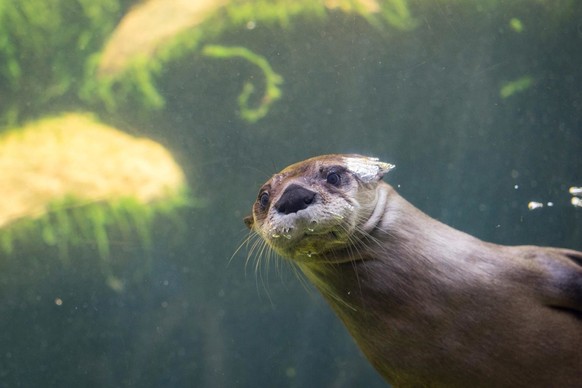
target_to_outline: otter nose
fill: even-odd
[[[308,207],[314,200],[316,193],[296,184],[291,184],[285,191],[275,206],[278,212],[286,214],[295,213]]]

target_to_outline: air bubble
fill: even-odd
[[[534,210],[540,208],[542,208],[544,206],[543,203],[532,201],[528,203],[528,209],[530,210]]]

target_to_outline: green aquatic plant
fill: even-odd
[[[268,61],[263,57],[243,47],[228,47],[216,45],[206,45],[202,51],[204,55],[216,58],[228,58],[239,57],[245,59],[260,68],[265,78],[265,91],[258,108],[250,108],[249,99],[255,89],[254,85],[250,82],[245,82],[243,89],[238,98],[239,107],[242,118],[249,122],[253,123],[262,118],[268,113],[269,108],[273,103],[281,98],[281,90],[278,86],[283,82],[283,78],[273,70]]]
[[[122,0],[20,0],[16,1],[0,1],[0,102],[0,125],[8,127],[23,121],[23,117],[38,117],[58,107],[65,107],[73,102],[78,103],[77,93],[86,80],[85,66],[89,57],[100,50],[105,39],[115,27],[118,17],[134,1]]]
[[[132,101],[134,105],[142,106],[147,109],[157,110],[165,107],[165,99],[160,93],[156,84],[156,79],[163,64],[158,61],[148,61],[146,57],[133,60],[124,71],[122,79],[112,76],[106,76],[90,79],[83,85],[79,92],[79,97],[90,104],[103,105],[106,110],[111,113],[115,112],[125,102]],[[92,60],[88,66],[89,73],[94,74],[98,73],[98,64],[97,60]],[[98,59],[97,55],[94,59]]]
[[[533,78],[530,76],[523,76],[513,81],[507,82],[500,87],[500,94],[501,98],[505,99],[517,93],[522,92],[530,88],[533,84]]]
[[[265,74],[266,90],[257,108],[251,108],[250,100],[256,92],[256,86],[247,82],[238,98],[241,116],[247,122],[255,122],[267,114],[272,103],[280,98],[282,78],[272,70],[266,59],[242,47],[233,49],[220,45],[220,36],[226,32],[242,29],[252,29],[257,25],[286,29],[292,28],[293,22],[301,18],[323,23],[335,10],[361,16],[380,29],[387,25],[395,29],[408,30],[414,28],[416,21],[412,16],[407,0],[391,0],[384,2],[356,0],[319,1],[305,0],[290,1],[282,0],[208,0],[195,3],[149,0],[140,4],[126,14],[99,56],[95,56],[88,68],[92,74],[96,75],[95,79],[84,84],[80,94],[84,100],[96,104],[104,104],[108,111],[113,111],[127,101],[133,101],[148,108],[158,109],[164,107],[165,101],[156,84],[167,63],[179,60],[189,54],[198,54],[201,50],[203,55],[218,57],[240,57],[258,66]],[[166,19],[173,15],[181,15],[180,20]],[[210,40],[217,44],[201,46]],[[159,28],[160,25],[168,25],[166,29]]]
[[[104,280],[114,291],[122,291],[124,283],[117,273],[116,269],[123,269],[125,256],[119,254],[120,249],[124,253],[129,247],[132,251],[138,249],[142,252],[139,272],[143,274],[149,272],[150,258],[147,252],[151,249],[152,239],[151,231],[155,221],[164,218],[173,222],[173,226],[179,226],[180,222],[174,222],[177,210],[193,204],[188,199],[188,194],[185,192],[161,203],[154,203],[147,206],[132,197],[122,197],[108,201],[88,202],[78,198],[71,197],[49,203],[45,213],[37,218],[24,218],[0,229],[0,268],[8,263],[3,260],[10,260],[11,256],[23,251],[27,252],[33,249],[40,249],[48,255],[52,252],[59,258],[60,263],[66,267],[78,265],[75,261],[77,256],[70,252],[79,248],[87,252],[95,251],[95,255],[99,260],[95,263],[100,270]]]
[[[247,45],[237,38],[238,32],[263,27],[289,31],[299,23],[324,24],[341,14],[363,19],[382,31],[411,31],[434,12],[442,12],[442,7],[432,2],[412,2],[408,0],[212,0],[186,1],[144,0],[20,0],[0,2],[0,126],[9,127],[28,119],[66,110],[80,109],[113,113],[142,107],[147,112],[165,108],[165,99],[161,88],[167,64],[198,56],[205,44],[225,45],[224,39],[230,39],[227,45]],[[551,0],[534,0],[533,4],[544,9],[544,29],[550,31],[576,15],[577,1],[563,0],[558,7]],[[501,0],[468,1],[462,0],[445,0],[442,4],[480,12],[490,12],[505,6]],[[239,97],[240,104],[248,107],[240,111],[247,120],[257,121],[269,105],[261,102],[258,108],[249,108],[249,101],[255,93],[255,86],[247,83]],[[509,26],[514,32],[526,31],[522,17],[512,10]],[[277,85],[265,94],[269,100],[280,89]],[[511,6],[513,10],[530,3],[522,0]]]
[[[385,2],[381,8],[380,13],[390,26],[402,30],[411,30],[418,26],[418,21],[414,18],[412,16],[407,0],[390,0]]]
[[[416,21],[411,14],[408,0],[388,0],[384,1],[368,0],[335,0],[319,1],[307,0],[287,1],[257,0],[253,1],[243,0],[232,0],[225,9],[225,13],[231,23],[235,25],[244,25],[250,21],[278,25],[284,28],[291,26],[294,17],[305,16],[323,20],[331,10],[336,9],[349,14],[356,14],[366,19],[379,27],[383,22],[394,28],[407,30],[416,27]]]
[[[510,19],[509,24],[510,28],[514,31],[518,33],[520,33],[524,31],[524,26],[522,22],[519,18],[514,17]]]
[[[253,1],[241,0],[232,0],[224,10],[223,14],[227,24],[235,26],[245,26],[250,20],[259,23],[263,23],[267,25],[277,25],[285,28],[290,26],[294,18],[301,15],[308,15],[317,18],[323,18],[326,13],[326,8],[323,1],[302,0],[292,1],[278,0],[274,1],[270,0],[257,0]]]

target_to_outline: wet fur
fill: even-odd
[[[319,289],[346,326],[368,359],[387,381],[398,387],[518,387],[522,386],[567,387],[581,386],[582,376],[582,253],[570,250],[529,246],[509,247],[486,243],[434,220],[411,205],[386,183],[380,181],[369,187],[362,187],[355,199],[360,206],[357,228],[352,232],[348,246],[326,253],[315,261],[301,260],[296,263],[310,281]],[[257,230],[256,220],[249,220],[250,226]],[[379,217],[370,224],[365,223],[374,215]]]

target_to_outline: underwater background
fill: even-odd
[[[270,0],[18,0],[0,0],[0,227],[0,387],[124,386],[157,387],[386,387],[315,289],[304,284],[286,261],[257,264],[243,243],[248,234],[242,218],[249,214],[261,183],[290,163],[324,153],[357,153],[374,156],[398,166],[384,178],[407,199],[430,216],[487,241],[511,245],[530,244],[582,249],[582,208],[570,188],[582,184],[582,3],[574,0]]]

